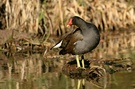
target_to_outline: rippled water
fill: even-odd
[[[70,78],[72,76],[68,76],[63,73],[63,68],[67,62],[68,60],[69,62],[70,57],[65,57],[61,56],[55,57],[46,58],[46,56],[42,56],[44,55],[40,53],[28,54],[24,54],[20,53],[20,54],[9,55],[1,53],[0,56],[0,89],[134,89],[135,87],[135,72],[131,65],[128,67],[122,67],[124,66],[120,65],[122,63],[118,61],[114,63],[109,62],[107,63],[102,63],[103,67],[106,69],[106,73],[101,72],[101,76],[97,78],[96,77],[92,78],[91,79],[89,75],[87,78],[78,78],[74,77]],[[115,72],[110,72],[113,71]]]
[[[111,75],[111,80],[109,84],[108,83],[108,88],[106,89],[134,89],[135,87],[135,78],[134,74],[135,76],[135,71],[121,71],[123,72],[118,72]]]

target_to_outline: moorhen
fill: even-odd
[[[63,55],[68,53],[69,54],[76,55],[77,67],[81,67],[79,59],[79,55],[81,55],[82,68],[85,68],[84,62],[84,58],[83,54],[84,54],[91,51],[95,48],[96,48],[99,43],[100,39],[100,36],[99,31],[95,25],[91,23],[89,23],[85,21],[81,18],[77,16],[73,16],[75,17],[71,17],[69,21],[68,26],[75,25],[78,27],[78,28],[71,32],[63,38],[55,45],[51,48],[59,48],[63,49],[58,53]]]

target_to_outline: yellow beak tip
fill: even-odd
[[[65,26],[68,27],[70,27],[70,25]]]

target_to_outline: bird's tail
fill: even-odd
[[[53,48],[57,48],[61,47],[62,43],[62,39],[61,41],[57,43],[57,44],[50,48],[51,51]]]

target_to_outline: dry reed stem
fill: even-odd
[[[5,10],[6,14],[5,15],[6,23],[6,27],[9,29],[15,29],[21,31],[27,31],[31,33],[38,33],[39,23],[39,15],[42,11],[45,16],[45,23],[44,28],[45,26],[48,30],[46,34],[49,32],[52,34],[56,34],[57,32],[62,33],[66,33],[67,31],[65,26],[66,26],[68,21],[70,17],[76,15],[81,17],[88,21],[96,24],[100,29],[104,31],[104,30],[113,29],[117,29],[121,27],[126,27],[129,25],[134,25],[135,23],[135,11],[134,4],[130,4],[124,0],[119,1],[119,0],[108,1],[100,0],[89,1],[89,0],[84,1],[82,0],[75,0],[71,1],[69,0],[65,1],[63,0],[45,1],[44,6],[47,8],[42,8],[43,4],[38,0],[28,0],[30,1],[24,0],[12,0],[12,2],[9,2],[9,0],[5,0],[1,3],[5,3]]]
[[[65,27],[70,17],[76,15],[81,17],[88,21],[92,21],[91,22],[96,24],[102,30],[114,29],[118,29],[122,27],[126,28],[129,25],[134,25],[135,23],[135,9],[133,4],[130,4],[124,0],[119,1],[117,0],[110,1],[98,0],[90,1],[86,0],[86,1],[75,0],[71,1],[67,0],[68,1],[59,0],[55,0],[57,1],[53,1],[47,2],[47,10],[49,13],[49,17],[50,15],[53,25],[53,34],[56,34],[58,29],[59,30],[60,30],[59,26],[60,26],[63,32],[61,33],[65,33],[66,32],[66,28]],[[57,5],[56,2],[59,2]],[[49,26],[48,28],[50,28]]]
[[[38,25],[39,25],[38,21],[40,9],[40,4],[39,0],[28,0],[30,1],[26,0],[12,0],[12,2],[9,2],[9,0],[6,0],[6,11],[5,9],[6,15],[6,23],[7,29],[14,29],[20,31],[27,31],[31,33],[37,33],[38,31]]]
[[[89,0],[84,1],[82,0],[75,0],[71,1],[69,0],[65,1],[63,0],[59,0],[45,1],[44,5],[43,3],[42,3],[38,0],[12,0],[12,2],[9,2],[9,0],[4,1],[6,2],[2,1],[5,3],[6,10],[5,8],[6,15],[5,13],[6,25],[7,29],[14,29],[20,31],[26,31],[32,33],[38,33],[38,28],[42,29],[39,25],[39,14],[42,13],[44,14],[45,23],[44,27],[48,29],[46,29],[46,34],[57,34],[57,31],[60,35],[62,32],[62,34],[67,32],[66,26],[69,19],[71,17],[75,15],[79,16],[86,20],[95,24],[100,30],[105,31],[109,29],[118,29],[121,27],[127,28],[129,25],[134,25],[135,23],[135,9],[133,4],[130,4],[124,0],[119,1],[119,0],[108,1],[100,0],[89,1]]]

